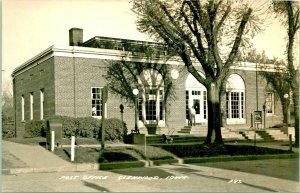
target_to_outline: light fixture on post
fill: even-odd
[[[287,112],[287,116],[286,119],[287,117],[286,124],[289,125],[290,114],[289,103],[289,94],[285,93],[287,94],[284,94],[284,98],[286,99],[286,112],[287,110],[286,114]]]
[[[133,92],[135,99],[134,97],[135,102],[134,100],[135,104],[135,126],[134,130],[131,131],[134,133],[140,133],[138,127],[138,116],[137,112],[138,102],[138,98],[139,90],[136,88],[132,90],[132,94]]]
[[[176,80],[179,76],[179,74],[178,70],[174,69],[171,70],[171,75],[172,79]]]

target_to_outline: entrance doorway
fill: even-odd
[[[190,74],[189,74],[186,81],[186,124],[188,124],[189,116],[189,109],[193,106],[196,112],[195,118],[195,122],[198,124],[206,124],[207,122],[207,95],[206,88],[200,83]]]

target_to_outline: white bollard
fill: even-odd
[[[75,153],[75,136],[72,136],[71,139],[71,161],[74,161]]]
[[[54,151],[55,143],[55,131],[51,131],[51,151],[53,152]]]

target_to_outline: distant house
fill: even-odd
[[[16,126],[17,136],[20,137],[24,135],[24,122],[32,120],[42,120],[54,115],[60,115],[74,117],[117,118],[121,117],[119,106],[124,104],[124,119],[129,129],[134,127],[134,109],[122,101],[120,97],[108,92],[108,97],[105,114],[102,111],[102,90],[106,85],[106,79],[102,76],[106,75],[108,60],[122,60],[125,51],[141,50],[148,46],[155,46],[164,51],[161,44],[149,42],[103,37],[95,37],[83,43],[83,29],[73,28],[69,31],[69,46],[62,47],[52,46],[42,52],[15,69],[12,74],[13,82]],[[188,108],[194,105],[196,112],[195,119],[197,126],[185,133],[205,135],[208,117],[206,88],[187,72],[183,63],[178,59],[169,59],[164,65],[170,65],[172,69],[176,69],[179,74],[178,78],[174,80],[176,99],[167,106],[162,102],[163,94],[159,97],[152,96],[157,89],[158,82],[163,84],[163,80],[159,73],[150,69],[144,72],[144,77],[154,72],[158,77],[156,81],[152,81],[146,96],[146,122],[139,121],[139,127],[144,128],[145,124],[156,123],[165,133],[170,129],[175,129],[175,132],[184,132],[183,128],[188,124]],[[272,90],[268,86],[263,78],[258,75],[258,105],[256,101],[256,67],[254,63],[238,62],[231,69],[225,86],[226,90],[222,99],[223,111],[222,123],[223,127],[233,130],[244,130],[254,126],[254,112],[258,106],[259,111],[262,111],[265,118],[265,125],[269,127],[282,122],[282,115],[280,101]],[[134,55],[125,59],[135,62],[143,61],[143,56]],[[260,129],[264,127],[264,123],[259,125]],[[267,106],[264,112],[263,105]],[[197,68],[201,71],[201,65]],[[158,88],[163,91],[164,87]]]

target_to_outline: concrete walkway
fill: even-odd
[[[241,172],[208,167],[184,164],[185,165],[165,165],[157,167],[143,168],[131,168],[119,170],[105,171],[66,172],[46,173],[33,173],[14,175],[4,175],[2,192],[105,192],[193,192],[298,192],[300,191],[298,182],[260,175]],[[152,177],[156,176],[160,178],[156,180],[137,180],[127,179],[123,177],[146,177]],[[105,175],[107,178],[103,180],[99,179],[87,179],[84,177],[100,177]],[[63,177],[71,177],[78,176],[75,180],[61,179]],[[170,177],[179,177],[179,179],[173,179]]]
[[[51,152],[40,146],[36,145],[27,145],[6,141],[2,141],[2,149],[3,155],[2,160],[6,163],[8,163],[11,168],[3,167],[3,173],[13,174],[14,173],[42,172],[58,171],[62,171],[69,170],[75,167],[76,169],[76,165],[62,159],[55,155]]]

